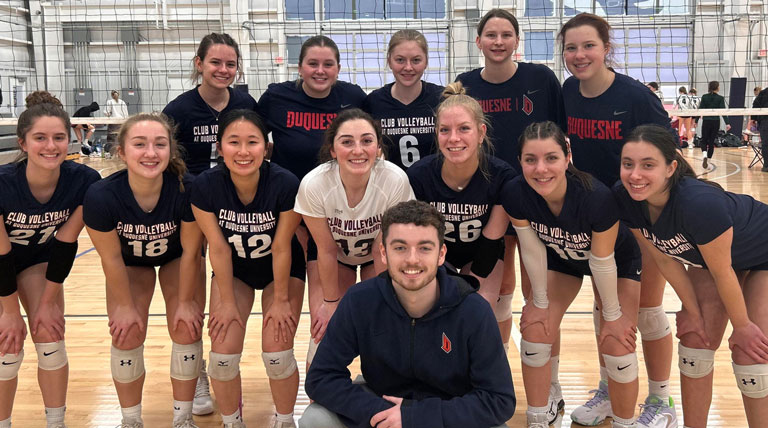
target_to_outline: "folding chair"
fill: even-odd
[[[749,131],[745,131],[744,134],[747,138],[747,145],[752,148],[754,155],[748,167],[751,168],[759,163],[764,165],[764,160],[762,155],[762,151],[761,144],[759,140],[759,134],[753,133]]]

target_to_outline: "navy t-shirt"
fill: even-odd
[[[172,101],[163,109],[163,113],[173,119],[176,129],[176,137],[183,150],[183,156],[189,173],[196,175],[216,165],[218,157],[215,146],[218,130],[218,120],[225,112],[237,109],[247,109],[259,112],[257,104],[250,94],[228,88],[230,96],[227,106],[220,112],[214,110],[200,97],[197,87],[180,95]]]
[[[363,107],[374,119],[380,120],[385,145],[387,152],[387,159],[405,170],[421,159],[435,152],[435,112],[444,88],[438,85],[422,81],[422,92],[412,103],[406,105],[394,98],[391,93],[393,82],[370,93],[365,100]]]
[[[271,160],[286,168],[300,179],[318,164],[318,153],[322,144],[324,131],[342,109],[361,107],[366,95],[359,86],[343,81],[337,81],[327,97],[321,99],[309,97],[295,80],[270,84],[259,101],[259,107],[262,112],[269,130],[272,134],[273,148]]]
[[[30,191],[26,176],[27,160],[0,166],[0,210],[9,239],[12,245],[12,250],[17,266],[22,266],[41,252],[48,250],[56,231],[66,222],[78,206],[82,205],[85,193],[89,187],[100,179],[99,173],[87,166],[70,161],[64,161],[60,167],[60,174],[56,188],[50,199],[44,203],[38,202]]]
[[[480,237],[482,230],[488,222],[492,208],[496,205],[501,205],[502,187],[517,174],[515,170],[504,162],[494,157],[488,157],[488,169],[490,180],[485,178],[479,168],[466,187],[460,191],[456,191],[446,185],[441,176],[442,157],[435,155],[429,155],[409,168],[407,172],[416,199],[430,203],[446,218],[445,242],[448,248],[447,261],[459,269],[472,260],[477,250],[477,241]]]
[[[180,236],[182,222],[194,222],[188,198],[193,176],[186,174],[183,180],[185,191],[181,193],[179,179],[167,170],[163,175],[163,183],[157,204],[151,212],[145,212],[138,204],[128,182],[128,170],[122,170],[93,185],[86,194],[83,206],[83,218],[87,226],[101,232],[116,230],[121,244],[121,251],[124,262],[127,266],[161,266],[181,256],[182,252]]]
[[[670,190],[669,199],[655,223],[650,223],[646,201],[634,201],[620,182],[616,184],[613,189],[619,204],[622,218],[630,228],[637,229],[660,251],[682,263],[698,267],[707,267],[697,245],[707,244],[725,232],[728,228],[733,227],[733,238],[731,250],[732,265],[735,270],[745,270],[765,264],[768,260],[768,206],[746,195],[727,192],[695,179],[686,177]]]
[[[579,91],[579,80],[573,77],[568,78],[563,85],[563,96],[565,103],[567,118],[567,135],[570,140],[574,165],[581,170],[589,173],[608,186],[613,186],[619,178],[620,156],[625,139],[636,126],[647,124],[655,124],[671,130],[669,117],[657,96],[639,81],[616,72],[614,82],[603,94],[593,98],[583,97]]]
[[[529,185],[523,176],[518,176],[504,187],[502,201],[506,212],[512,217],[519,220],[528,220],[532,228],[547,248],[548,256],[559,260],[580,272],[590,272],[588,260],[591,249],[592,232],[603,232],[609,229],[619,221],[619,208],[610,189],[597,180],[592,180],[593,189],[587,190],[578,178],[566,172],[567,185],[564,203],[558,216],[554,215],[544,199]],[[626,257],[631,258],[637,253],[637,244],[626,226],[621,224],[614,248],[616,258]]]
[[[190,198],[192,204],[201,210],[215,214],[220,228],[232,251],[233,267],[235,271],[247,271],[251,260],[271,255],[273,242],[280,213],[293,209],[300,181],[291,173],[272,162],[264,161],[260,168],[260,176],[254,200],[246,205],[240,200],[228,169],[222,164],[201,174],[195,181]]]
[[[495,150],[494,155],[507,162],[519,171],[520,167],[518,149],[518,140],[525,128],[531,123],[549,120],[559,124],[565,130],[565,113],[560,83],[554,73],[545,65],[526,63],[517,63],[518,69],[509,80],[498,84],[488,82],[481,77],[481,68],[460,74],[456,80],[461,81],[468,94],[479,101],[491,125],[489,133]]]

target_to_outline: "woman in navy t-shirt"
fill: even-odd
[[[638,125],[652,123],[664,126],[672,134],[669,118],[657,96],[641,83],[610,68],[613,45],[610,39],[610,26],[606,20],[595,15],[583,13],[570,19],[559,32],[564,62],[572,76],[563,83],[563,94],[567,119],[567,135],[570,141],[573,163],[579,169],[590,174],[610,188],[619,179],[619,157],[622,146],[629,132]],[[649,394],[638,422],[640,427],[655,426],[645,420],[665,417],[660,413],[674,414],[669,397],[669,383],[672,355],[672,336],[662,304],[665,281],[650,256],[643,251],[640,309],[638,328],[641,334],[649,383]],[[598,389],[594,398],[574,411],[572,418],[579,421],[600,421],[610,415],[610,406],[605,403],[607,396]],[[606,374],[601,372],[601,380],[606,380]],[[663,407],[666,411],[659,413],[655,411]]]
[[[686,426],[706,426],[708,409],[711,401],[714,357],[729,319],[734,328],[729,340],[737,383],[742,394],[750,427],[764,426],[768,413],[768,320],[765,309],[768,277],[768,206],[747,195],[726,192],[716,184],[699,180],[677,149],[676,141],[665,129],[651,125],[636,128],[628,137],[622,151],[621,182],[614,189],[624,218],[639,242],[651,254],[683,303],[683,310],[677,314],[681,381]]]

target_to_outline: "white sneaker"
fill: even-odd
[[[269,427],[272,428],[296,428],[295,422],[292,419],[290,422],[286,422],[278,421],[276,415],[273,415]]]
[[[562,394],[562,390],[559,383],[553,383],[550,388],[549,399],[549,408],[547,413],[549,417],[549,425],[555,428],[561,428],[562,422],[564,415],[564,408],[565,406]]]
[[[144,428],[143,422],[127,422],[123,420],[120,425],[119,425],[115,428]]]
[[[194,422],[191,415],[189,415],[186,420],[185,420],[181,422],[174,422],[173,427],[174,428],[199,428]]]
[[[210,414],[213,413],[213,404],[210,392],[209,382],[206,370],[206,363],[204,358],[197,382],[194,399],[193,398],[192,414],[197,416]]]
[[[649,395],[646,399],[644,404],[640,405],[641,413],[637,420],[637,428],[677,428],[678,426],[674,402],[671,397],[666,401],[654,395]]]
[[[48,424],[47,423],[46,428],[67,428],[66,424],[63,422],[59,422],[57,423]]]
[[[583,405],[576,408],[571,414],[572,421],[584,426],[594,426],[599,425],[608,417],[612,416],[611,403],[608,394],[608,387],[606,381],[600,381],[598,390],[589,391],[595,395]]]
[[[548,423],[549,419],[548,413],[533,413],[527,410],[526,414],[527,420],[527,428],[550,428],[550,424]]]
[[[224,428],[246,428],[246,426],[244,422],[242,421],[236,421],[236,422],[224,424]]]

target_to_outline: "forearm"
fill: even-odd
[[[130,282],[127,270],[121,258],[113,257],[115,258],[102,258],[102,265],[106,280],[106,286],[108,291],[107,295],[115,299],[121,305],[134,305],[133,297],[130,291]]]
[[[210,259],[217,283],[221,302],[235,303],[234,288],[234,283],[232,258],[231,249],[227,246],[210,246]]]
[[[330,248],[324,249],[318,248],[318,256],[317,258],[318,268],[323,295],[323,299],[327,301],[336,301],[342,297],[338,285],[338,264],[335,246],[331,252]]]
[[[518,234],[518,238],[521,245],[521,256],[525,267],[531,282],[533,298],[533,302],[536,307],[543,308],[548,308],[547,285],[547,260],[546,249],[544,245],[530,226],[522,227],[514,226]]]
[[[292,260],[290,244],[289,242],[287,247],[274,242],[272,247],[273,265],[274,293],[274,301],[289,301],[289,286],[290,272]]]
[[[196,287],[199,283],[199,279],[201,274],[202,262],[201,254],[198,248],[198,251],[183,251],[180,261],[179,283],[178,294],[178,298],[180,302],[185,302],[192,301],[195,295]]]
[[[0,306],[2,306],[2,313],[11,315],[12,314],[16,314],[20,315],[20,307],[18,295],[18,292],[15,292],[7,296],[0,297]]]
[[[728,314],[730,320],[734,328],[741,327],[749,323],[750,321],[747,311],[743,293],[736,275],[732,269],[728,269],[723,272],[717,272],[710,270],[716,285],[719,294]]]

